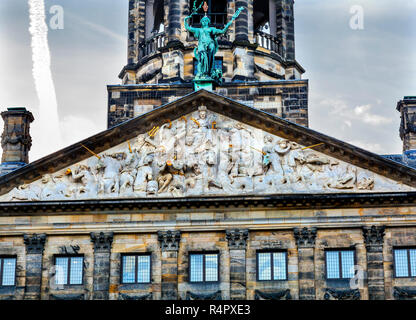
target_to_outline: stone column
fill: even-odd
[[[25,289],[24,300],[40,300],[41,296],[42,265],[42,261],[44,246],[46,239],[46,234],[36,234],[30,235],[24,234],[24,242],[26,246],[26,270]]]
[[[299,300],[315,300],[316,296],[315,291],[315,277],[314,254],[315,241],[317,232],[317,228],[306,228],[306,227],[302,229],[298,228],[294,228],[294,234],[298,249],[298,270],[299,292]]]
[[[276,16],[277,24],[277,37],[282,41],[284,58],[289,61],[295,61],[295,43],[294,20],[294,0],[277,0]]]
[[[175,42],[180,41],[181,31],[183,21],[182,20],[183,18],[181,14],[182,6],[182,2],[185,0],[169,0],[168,26],[167,34],[168,36],[168,42]]]
[[[245,11],[244,9],[239,16],[235,21],[235,41],[238,42],[248,42],[249,27],[249,23],[248,19],[250,14],[248,10],[248,0],[236,0],[235,5],[235,10],[236,10],[241,7],[245,7]]]
[[[178,256],[179,244],[181,236],[180,231],[169,231],[158,231],[158,240],[159,240],[162,253],[161,255],[162,259],[161,263],[162,267],[161,274],[162,274],[161,295],[162,300],[178,300]]]
[[[370,227],[363,227],[363,234],[367,252],[367,274],[368,284],[369,300],[384,300],[385,298],[384,278],[383,253],[383,247],[385,227],[383,226],[376,227],[375,225]]]
[[[234,229],[232,230],[226,230],[226,238],[228,241],[228,245],[230,256],[230,300],[246,300],[246,248],[248,236],[249,233],[247,229]]]
[[[110,275],[110,263],[111,247],[113,240],[113,232],[105,233],[101,232],[99,233],[90,233],[91,239],[94,245],[94,259],[93,282],[93,300],[109,300]]]

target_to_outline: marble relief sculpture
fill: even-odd
[[[335,159],[289,140],[272,135],[229,118],[209,111],[202,105],[198,110],[186,116],[171,122],[163,124],[155,134],[143,133],[133,140],[117,146],[100,154],[99,159],[95,156],[53,174],[45,174],[40,180],[19,186],[0,198],[4,201],[36,201],[74,199],[162,197],[182,197],[214,195],[267,194],[290,193],[319,193],[411,190],[412,188],[366,170]]]

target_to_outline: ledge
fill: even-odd
[[[57,215],[64,213],[72,213],[112,211],[118,212],[123,211],[156,210],[199,209],[225,208],[230,209],[241,208],[272,209],[276,210],[299,209],[314,209],[352,208],[395,207],[416,206],[416,192],[398,192],[396,193],[385,193],[317,194],[283,194],[277,195],[255,196],[205,197],[171,198],[149,198],[127,199],[108,199],[86,200],[24,202],[0,202],[0,215],[5,216],[36,215],[34,214]]]

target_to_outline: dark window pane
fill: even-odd
[[[259,271],[258,279],[261,280],[271,280],[271,257],[270,253],[258,253],[258,273]]]
[[[123,256],[123,263],[122,278],[122,282],[125,283],[135,283],[135,263],[136,257],[134,256]]]
[[[190,269],[191,273],[190,276],[190,282],[201,282],[204,280],[203,277],[203,255],[201,254],[193,254],[191,255],[190,256]]]
[[[338,279],[340,278],[339,267],[339,252],[337,251],[327,251],[326,254],[327,277],[329,279]]]
[[[81,284],[82,284],[83,264],[83,257],[72,257],[70,263],[70,284],[76,285]]]
[[[59,285],[65,285],[67,284],[68,272],[68,258],[66,257],[57,257],[56,259],[55,272],[55,283]]]
[[[341,251],[342,271],[342,278],[353,278],[354,276],[354,251]]]
[[[150,281],[150,255],[142,255],[144,256],[139,256],[137,257],[138,261],[138,269],[137,278],[138,276],[137,282],[140,283],[149,283]]]
[[[396,249],[395,251],[394,249],[395,261],[395,269],[396,277],[407,277],[409,276],[408,271],[408,262],[407,249]]]
[[[14,286],[15,284],[15,279],[16,259],[14,258],[4,258],[3,261],[3,268],[2,273],[3,271],[2,284],[4,286]]]
[[[273,254],[273,276],[274,280],[284,280],[287,278],[286,271],[286,253],[284,252],[276,252],[274,253]]]

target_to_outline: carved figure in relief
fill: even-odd
[[[132,150],[132,152],[127,153],[126,159],[122,163],[122,168],[120,174],[120,195],[132,195],[133,191],[134,182],[136,177],[138,164],[139,166],[140,157],[137,152]]]
[[[109,155],[104,155],[101,160],[99,167],[104,168],[104,172],[102,178],[101,191],[108,195],[113,194],[118,194],[120,188],[119,177],[122,166],[123,156],[124,158],[125,153],[116,153]]]
[[[368,174],[363,170],[361,170],[357,175],[357,188],[361,190],[373,190],[375,182],[374,177]]]
[[[42,188],[41,196],[41,200],[55,200],[55,183],[51,174],[46,174],[42,176],[41,181],[43,185]]]
[[[304,153],[299,144],[290,141],[291,150],[288,155],[285,163],[287,171],[287,177],[290,183],[305,182],[305,178],[301,173],[301,167],[306,161]]]
[[[208,150],[201,155],[200,163],[200,167],[202,174],[203,187],[203,192],[208,192],[210,187],[215,187],[221,189],[222,187],[219,182],[218,184],[215,165],[217,164],[216,158],[216,154],[213,150]]]
[[[154,158],[154,154],[149,154],[144,157],[144,158],[142,162],[139,166],[137,170],[137,174],[134,181],[133,186],[134,193],[135,192],[146,192],[148,182],[152,180],[153,178],[153,172],[152,165]]]
[[[337,176],[334,180],[329,182],[328,185],[329,187],[337,189],[353,189],[356,183],[356,177],[357,169],[349,165],[339,165],[333,170],[337,172]]]
[[[153,139],[153,137],[146,136],[142,134],[137,138],[135,143],[133,145],[133,150],[140,154],[142,158],[149,154],[157,152],[156,151],[157,147]]]
[[[77,183],[81,184],[77,190],[77,197],[83,198],[96,197],[98,194],[98,185],[96,176],[91,172],[89,167],[85,165],[80,165],[75,168],[71,170],[73,180]]]
[[[40,199],[40,195],[42,191],[38,186],[31,184],[25,184],[13,189],[10,193],[10,199],[9,201],[17,200],[24,201],[39,201]]]
[[[177,197],[183,196],[183,195],[185,191],[185,184],[184,163],[180,160],[173,160],[171,166],[168,167],[168,170],[171,175],[172,173],[172,180],[169,186],[168,191],[170,193],[174,196]]]
[[[270,186],[275,186],[273,187],[278,188],[283,184],[287,183],[280,161],[280,157],[276,151],[276,146],[275,146],[273,137],[269,135],[265,135],[264,140],[264,146],[262,151],[265,153],[264,160],[264,171],[267,176],[263,182],[268,184]]]

